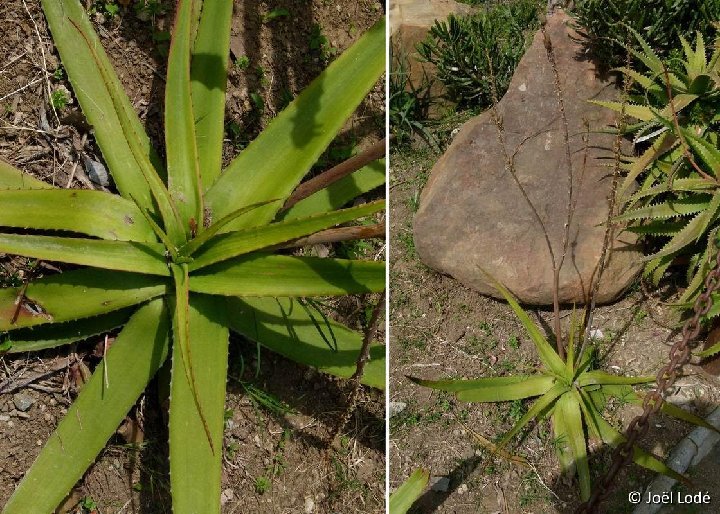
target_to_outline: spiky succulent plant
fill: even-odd
[[[337,225],[381,212],[383,200],[337,210],[356,196],[384,183],[384,165],[376,162],[284,209],[285,202],[385,70],[384,22],[379,22],[337,59],[240,154],[223,170],[222,165],[225,94],[232,2],[178,0],[169,56],[165,97],[165,164],[158,158],[78,0],[43,0],[43,8],[70,82],[112,174],[119,195],[98,191],[56,189],[5,163],[0,164],[0,226],[21,229],[0,234],[0,252],[80,266],[15,287],[0,288],[0,326],[6,351],[23,352],[56,346],[122,328],[90,381],[86,384],[3,510],[6,514],[52,512],[93,461],[163,363],[171,359],[169,428],[170,478],[174,513],[219,513],[224,407],[229,331],[236,332],[294,360],[345,378],[353,374],[363,339],[359,334],[314,312],[301,298],[382,291],[386,285],[383,262],[295,256],[279,248]],[[384,349],[375,344],[362,382],[377,387],[384,387]]]

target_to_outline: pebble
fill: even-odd
[[[18,411],[25,412],[30,409],[33,404],[35,400],[31,397],[25,393],[16,393],[13,397],[13,402],[15,406]]]
[[[0,414],[0,422],[5,422],[10,421],[10,416],[6,414]]]
[[[16,417],[23,419],[29,419],[30,417],[29,413],[18,411],[15,413]]]
[[[450,484],[450,479],[447,477],[432,477],[430,480],[430,487],[432,491],[439,492],[447,492],[449,488]]]
[[[304,509],[304,513],[307,514],[311,514],[314,512],[315,508],[315,503],[312,497],[308,496],[305,497]]]
[[[110,179],[107,171],[104,165],[97,161],[91,159],[84,155],[83,156],[84,164],[87,174],[91,181],[102,186],[110,186]]]
[[[457,492],[458,495],[463,495],[468,492],[468,488],[467,484],[462,484],[458,487]]]
[[[221,505],[224,505],[234,499],[234,492],[232,489],[228,488],[222,491],[221,496]]]
[[[391,401],[389,404],[389,415],[391,418],[399,414],[406,409],[408,403],[397,401]]]

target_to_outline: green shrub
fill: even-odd
[[[487,107],[493,103],[493,80],[499,98],[507,89],[515,69],[530,42],[533,33],[539,26],[538,14],[539,10],[538,2],[531,0],[521,0],[509,4],[493,5],[478,13],[468,16],[449,16],[447,21],[436,21],[425,40],[419,44],[417,50],[424,59],[437,67],[437,77],[446,87],[449,98],[463,107]]]
[[[389,77],[390,94],[389,99],[389,119],[391,133],[396,137],[396,144],[401,145],[408,143],[413,133],[417,133],[430,142],[432,138],[425,126],[431,101],[430,96],[431,81],[425,73],[421,82],[418,86],[411,80],[409,68],[409,59],[406,53],[391,44],[390,51],[391,71]]]
[[[581,34],[587,38],[588,45],[595,56],[609,67],[615,66],[625,62],[626,55],[625,46],[626,42],[639,49],[635,39],[627,31],[625,24],[642,33],[647,42],[662,56],[668,56],[675,47],[680,36],[691,39],[697,30],[705,36],[712,36],[715,31],[712,25],[720,19],[720,3],[716,0],[578,0],[573,11]]]

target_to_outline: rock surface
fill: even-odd
[[[523,303],[552,305],[552,263],[543,230],[506,166],[506,155],[499,140],[499,130],[490,110],[468,121],[435,166],[421,197],[420,207],[414,221],[415,244],[420,258],[431,267],[448,274],[482,293],[499,297],[480,271],[480,266],[515,293]],[[570,244],[561,269],[559,295],[562,303],[583,303],[603,247],[604,227],[608,208],[607,199],[612,181],[608,164],[612,162],[613,136],[590,133],[588,145],[583,141],[586,131],[583,120],[587,121],[592,132],[615,122],[615,113],[588,103],[587,99],[605,99],[617,96],[614,83],[597,77],[594,64],[583,58],[581,46],[573,39],[577,35],[568,27],[569,17],[561,11],[547,18],[546,33],[553,46],[569,127],[575,212],[570,231]],[[568,184],[566,151],[552,69],[547,56],[543,35],[540,30],[515,72],[509,90],[496,107],[502,122],[507,157],[513,162],[516,175],[546,229],[557,259],[562,255],[562,242],[567,213]],[[597,301],[604,302],[615,300],[634,280],[642,268],[634,234],[622,233],[613,242],[610,262],[604,273]]]

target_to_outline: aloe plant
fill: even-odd
[[[658,249],[646,257],[645,276],[657,285],[669,267],[678,261],[687,263],[686,276],[688,286],[676,303],[685,311],[691,307],[700,293],[717,251],[717,237],[720,214],[720,150],[718,146],[717,124],[720,119],[720,45],[708,48],[702,35],[698,32],[694,46],[681,37],[679,42],[683,57],[676,59],[661,59],[638,32],[632,31],[641,50],[630,50],[648,70],[644,73],[625,67],[619,68],[626,78],[634,82],[636,93],[631,96],[631,103],[613,102],[594,102],[600,105],[628,115],[638,121],[627,129],[639,147],[645,147],[638,156],[628,158],[624,166],[627,173],[619,192],[619,202],[623,210],[613,221],[627,226],[627,230],[641,234],[656,244]],[[699,354],[706,357],[720,351],[720,345]],[[706,317],[716,317],[720,310],[716,303]]]
[[[232,1],[178,2],[169,56],[165,100],[165,164],[158,158],[78,0],[42,0],[43,8],[68,77],[110,170],[119,194],[54,188],[5,163],[0,163],[0,226],[32,230],[0,234],[0,252],[75,265],[79,268],[34,280],[19,288],[0,288],[0,332],[5,333],[3,348],[10,352],[34,351],[80,340],[120,328],[118,336],[3,510],[4,514],[53,511],[94,460],[165,360],[171,362],[169,428],[170,479],[174,513],[219,513],[224,404],[229,336],[231,330],[301,363],[341,377],[351,377],[362,345],[361,335],[320,315],[304,297],[380,292],[385,288],[385,266],[379,262],[295,256],[279,250],[279,246],[385,209],[382,200],[339,210],[357,195],[384,183],[384,165],[372,164],[285,209],[283,205],[385,69],[385,21],[378,22],[289,105],[248,148],[222,169],[225,93]],[[384,348],[374,344],[362,382],[384,388]]]
[[[714,250],[718,210],[720,203],[716,164],[704,157],[717,148],[716,124],[720,119],[718,112],[720,105],[720,46],[708,56],[705,42],[701,34],[697,34],[694,48],[684,39],[680,38],[684,59],[662,60],[638,33],[633,31],[642,51],[630,50],[647,69],[644,74],[627,67],[618,68],[626,77],[634,82],[636,91],[629,102],[594,102],[625,114],[639,121],[628,128],[638,146],[647,146],[639,156],[630,158],[625,165],[627,173],[619,193],[623,211],[614,222],[628,224],[628,230],[645,235],[663,243],[659,250],[647,257],[645,273],[656,285],[674,260],[681,255],[689,257],[688,276],[689,286],[679,303],[693,302],[699,292]],[[633,192],[635,181],[640,180],[640,187]]]
[[[408,377],[421,386],[455,393],[459,400],[480,403],[513,401],[538,397],[513,427],[492,448],[498,454],[534,420],[550,419],[554,434],[553,445],[564,473],[574,470],[578,479],[581,498],[586,501],[591,493],[591,477],[588,459],[586,432],[592,438],[614,447],[625,442],[625,437],[602,416],[609,399],[616,398],[623,402],[642,403],[642,392],[636,392],[633,386],[654,381],[654,376],[627,377],[613,375],[594,368],[595,359],[592,345],[578,346],[583,328],[572,323],[568,336],[566,360],[561,359],[556,350],[506,288],[493,280],[496,288],[504,297],[527,332],[537,351],[542,365],[539,374],[531,375],[489,377],[472,380],[451,379],[434,381]],[[633,446],[633,459],[635,463],[646,468],[686,482],[686,478],[640,447]],[[702,419],[671,404],[664,403],[662,409],[664,413],[709,429],[716,430]]]

